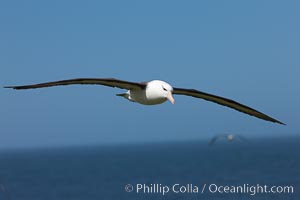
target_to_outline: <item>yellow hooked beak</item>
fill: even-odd
[[[175,101],[173,97],[171,92],[169,92],[167,96],[167,98],[173,105],[175,102]]]

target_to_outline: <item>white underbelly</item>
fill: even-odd
[[[131,90],[130,92],[130,96],[129,100],[142,104],[147,105],[152,105],[164,103],[167,99],[165,98],[150,97],[146,95],[145,90]]]

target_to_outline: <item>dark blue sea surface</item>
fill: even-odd
[[[4,151],[0,151],[0,200],[82,200],[129,199],[224,199],[285,199],[300,199],[300,138],[279,139],[263,138],[244,143],[240,142],[218,142],[210,149],[206,141],[196,141],[192,142],[120,145],[47,149]],[[256,195],[248,191],[243,193],[226,192],[209,192],[209,185],[213,191],[216,186],[242,186],[247,188],[258,185],[263,186],[293,186],[293,192],[269,193],[258,192]],[[168,187],[171,191],[163,195],[161,189]],[[137,184],[141,184],[145,189],[137,190]],[[125,186],[129,184],[133,185],[126,188],[132,192],[125,192]],[[183,186],[182,192],[176,193]],[[175,191],[171,189],[176,183]],[[201,191],[206,184],[204,191]],[[194,188],[198,187],[198,191]]]

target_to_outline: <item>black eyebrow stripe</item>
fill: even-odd
[[[167,89],[162,85],[163,90],[167,91]]]

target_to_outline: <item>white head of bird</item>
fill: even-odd
[[[227,134],[227,140],[230,142],[234,140],[234,135],[233,134],[229,134],[228,136]]]
[[[148,83],[146,91],[146,98],[151,101],[152,100],[153,100],[153,104],[156,104],[166,102],[164,101],[169,100],[173,105],[175,102],[175,101],[172,95],[173,87],[169,84],[163,81],[157,80],[153,80]]]

